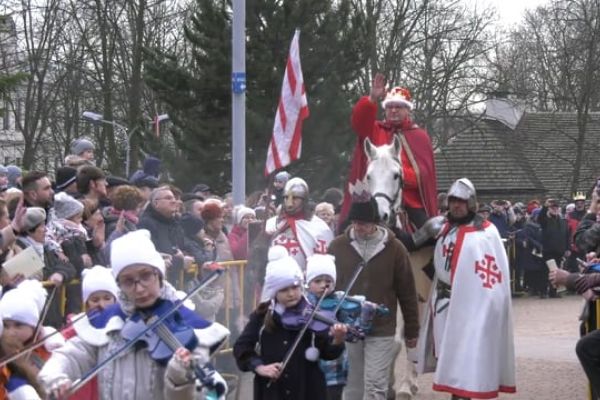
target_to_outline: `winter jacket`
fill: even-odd
[[[204,399],[203,394],[197,392],[194,379],[190,379],[186,370],[172,358],[165,367],[151,358],[146,346],[134,346],[106,366],[98,375],[99,398],[103,400],[141,400],[154,399],[177,400]],[[126,341],[121,335],[121,330],[132,315],[132,311],[128,312],[133,305],[116,304],[105,309],[98,320],[108,320],[104,326],[89,328],[88,338],[83,339],[81,334],[69,340],[65,346],[55,351],[39,373],[39,380],[47,389],[64,379],[75,381],[120,348]],[[197,361],[204,365],[209,359],[211,349],[217,348],[226,338],[229,332],[221,325],[214,323],[205,328],[195,329],[199,344],[193,352]],[[161,290],[161,298],[175,300],[173,287],[167,283]],[[222,381],[220,374],[214,376]],[[186,315],[193,314],[189,309]]]
[[[325,379],[318,362],[308,361],[305,357],[305,350],[311,346],[313,332],[307,331],[279,379],[268,386],[269,380],[256,374],[254,380],[254,400],[309,400],[326,399],[326,386]],[[263,327],[267,312],[254,311],[251,315],[248,323],[234,345],[233,353],[239,368],[243,371],[254,371],[256,367],[282,361],[295,339],[299,331],[283,329],[278,313],[273,313],[272,317],[274,326],[270,329]],[[319,349],[321,359],[331,360],[340,356],[344,349],[344,345],[333,345],[326,332],[322,334],[314,334],[315,346]]]
[[[348,295],[364,295],[368,300],[378,304],[383,304],[389,308],[390,312],[387,316],[375,317],[371,336],[395,336],[397,308],[400,304],[405,325],[405,337],[410,339],[418,337],[419,327],[416,289],[407,250],[397,238],[386,228],[378,227],[380,237],[375,243],[360,241],[354,238],[352,228],[347,229],[345,233],[337,237],[330,243],[328,251],[335,256],[337,277],[336,284],[336,290],[345,290],[361,261],[367,262]]]
[[[239,225],[234,225],[231,231],[228,236],[231,251],[235,260],[246,260],[248,256],[248,231]]]
[[[568,249],[569,239],[569,235],[567,223],[565,219],[559,216],[551,217],[547,215],[548,208],[543,206],[538,216],[538,221],[542,230],[542,242],[544,258],[548,258],[547,255],[563,255]]]

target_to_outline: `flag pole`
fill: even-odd
[[[245,122],[245,105],[246,71],[245,22],[246,17],[245,4],[245,0],[233,0],[232,41],[232,151],[231,155],[232,161],[232,192],[234,205],[245,204],[246,185],[245,181],[246,159],[245,149],[246,145]]]

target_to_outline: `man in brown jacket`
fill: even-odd
[[[348,384],[344,391],[344,399],[349,400],[386,400],[389,380],[389,372],[395,357],[395,339],[397,308],[400,304],[404,320],[404,334],[406,346],[413,349],[416,345],[419,329],[416,291],[407,251],[400,241],[386,228],[379,225],[379,215],[376,202],[372,198],[365,202],[354,202],[350,208],[349,219],[352,223],[345,233],[337,237],[330,243],[329,252],[336,258],[337,280],[337,290],[346,290],[347,286],[362,262],[366,263],[349,292],[350,295],[363,295],[370,301],[388,306],[390,315],[375,318],[372,330],[365,340],[347,345],[349,366]]]

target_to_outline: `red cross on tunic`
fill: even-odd
[[[326,241],[321,239],[317,239],[316,242],[315,248],[313,250],[314,254],[327,254],[327,243]]]
[[[274,239],[273,244],[276,245],[280,245],[286,248],[288,252],[291,256],[295,256],[300,253],[301,249],[298,241],[294,238],[290,238],[284,235],[281,235]]]
[[[492,289],[494,285],[502,282],[502,274],[497,265],[494,257],[486,254],[483,260],[475,262],[475,273],[482,279],[483,283],[483,287],[488,289]]]
[[[451,257],[455,246],[455,243],[453,242],[448,243],[450,244],[443,244],[442,249],[442,255],[444,258],[449,257]]]

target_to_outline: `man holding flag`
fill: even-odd
[[[269,245],[283,245],[304,271],[306,263],[306,258],[315,253],[326,254],[328,244],[333,238],[333,234],[324,221],[313,215],[308,206],[309,192],[307,183],[300,178],[292,178],[286,184],[284,190],[284,202],[278,215],[268,220],[265,228],[266,234],[270,236]],[[291,44],[283,81],[282,88],[274,124],[273,135],[269,145],[265,172],[267,176],[275,171],[286,166],[300,157],[302,139],[301,134],[303,120],[308,117],[309,113],[300,61],[299,44],[299,30],[296,31]]]

